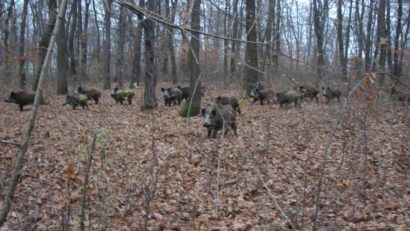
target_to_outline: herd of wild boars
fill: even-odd
[[[321,91],[317,88],[311,85],[300,85],[288,90],[276,91],[270,86],[265,86],[258,82],[250,92],[249,97],[253,99],[251,105],[258,101],[263,105],[265,101],[268,104],[272,103],[278,104],[280,108],[288,104],[298,108],[302,107],[301,103],[306,100],[319,102],[319,96],[322,96],[327,104],[334,101],[341,102],[342,92],[340,89],[328,86],[321,88]],[[206,108],[202,109],[203,121],[203,126],[207,128],[208,133],[208,137],[216,137],[218,131],[222,130],[225,135],[230,129],[237,136],[237,116],[242,113],[240,106],[246,98],[240,99],[234,96],[224,95],[213,98],[211,105]],[[94,101],[95,105],[99,104],[102,92],[94,88],[86,89],[82,87],[77,87],[73,93],[66,96],[64,105],[69,105],[74,109],[81,106],[84,110],[89,108],[88,100]],[[165,106],[179,105],[184,100],[188,102],[191,97],[190,87],[186,86],[178,86],[174,87],[160,88]],[[33,104],[35,96],[33,92],[20,91],[18,92],[11,92],[8,98],[4,102],[14,103],[19,106],[20,111],[23,111],[23,107],[27,105]],[[127,101],[130,106],[135,95],[135,89],[127,88],[121,89],[115,86],[110,94],[116,104],[122,104]],[[410,103],[410,94],[403,93],[396,86],[390,87],[388,93],[391,100],[406,103]],[[199,86],[200,95],[203,95],[204,91],[203,86]]]

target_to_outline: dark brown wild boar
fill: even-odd
[[[239,104],[239,100],[235,97],[223,96],[219,96],[215,99],[215,103],[225,105],[231,105],[235,111],[236,110],[240,115],[241,113]]]
[[[35,93],[21,91],[19,92],[11,92],[8,99],[5,100],[5,102],[18,104],[21,112],[22,110],[23,112],[23,108],[26,104],[27,105],[33,104],[35,96]]]
[[[99,99],[101,96],[101,92],[93,88],[87,90],[82,88],[83,87],[78,87],[75,92],[77,94],[83,94],[87,96],[88,100],[94,100],[95,102],[95,104],[97,104],[99,103]]]
[[[117,87],[112,90],[111,97],[115,100],[116,104],[120,103],[122,105],[125,100],[127,100],[128,104],[130,105],[132,104],[132,100],[135,94],[133,90],[129,89],[121,89],[121,90]]]
[[[75,110],[77,106],[81,106],[84,110],[86,106],[87,110],[88,109],[87,98],[87,96],[83,94],[81,94],[79,95],[72,96],[68,95],[66,96],[65,103],[62,105],[71,105],[73,109],[74,110]]]
[[[202,114],[204,118],[203,126],[207,128],[208,132],[208,138],[215,138],[218,131],[222,129],[224,134],[226,135],[229,129],[233,130],[235,136],[237,136],[237,132],[236,113],[234,109],[233,109],[231,105],[222,105],[216,103],[206,109],[202,109]]]

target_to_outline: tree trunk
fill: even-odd
[[[274,37],[275,45],[274,45],[276,52],[272,56],[273,68],[273,72],[278,73],[279,71],[279,56],[277,52],[280,52],[281,50],[281,37],[280,33],[281,15],[281,1],[279,0],[277,0],[276,5],[276,18],[273,33],[275,35]]]
[[[80,0],[73,0],[73,2],[71,8],[71,23],[69,32],[68,49],[69,56],[70,62],[70,67],[69,65],[71,75],[74,76],[74,79],[77,79],[76,62],[77,62],[75,57],[74,44],[75,34],[77,30],[77,25],[78,13],[77,8],[78,10],[78,4]]]
[[[324,0],[322,5],[320,0],[313,0],[313,8],[314,12],[313,16],[314,24],[314,29],[316,37],[317,53],[317,75],[321,80],[323,77],[323,73],[322,71],[325,65],[324,50],[323,44],[324,42],[324,29],[329,7],[328,6],[328,0]]]
[[[19,55],[20,59],[19,64],[19,85],[20,89],[25,90],[26,86],[26,79],[25,64],[25,60],[24,56],[25,52],[25,36],[26,20],[29,0],[24,0],[23,7],[22,18],[21,22],[20,27],[19,44],[20,42],[19,51]]]
[[[123,88],[124,68],[124,56],[125,36],[125,26],[126,28],[125,21],[125,8],[121,4],[120,8],[120,12],[118,26],[118,42],[117,47],[118,51],[117,58],[118,56],[117,63],[117,77],[118,85]]]
[[[230,63],[230,79],[232,80],[236,75],[236,70],[237,56],[238,42],[234,41],[232,41],[231,44]],[[233,8],[232,27],[232,38],[234,38],[234,39],[238,37],[238,4],[239,4],[238,0],[234,0],[233,3]]]
[[[374,0],[370,0],[369,5],[369,11],[367,25],[366,30],[365,49],[365,70],[366,72],[370,71],[371,67],[371,59],[372,43],[372,39],[371,41],[372,36],[372,32],[373,16],[374,5]],[[364,5],[364,3],[362,7],[366,7]]]
[[[155,51],[154,53],[155,45],[155,22],[148,18],[143,22],[143,25],[145,34],[145,38],[144,42],[145,46],[145,65],[146,63],[145,77],[144,86],[145,84],[144,93],[144,109],[150,109],[154,108],[158,105],[155,92],[156,88],[156,79],[157,81],[155,62]],[[148,10],[155,12],[157,8],[157,0],[148,0]]]
[[[344,56],[345,52],[344,51],[343,44],[344,46],[343,31],[343,13],[342,15],[343,0],[338,0],[337,3],[337,36],[338,50],[339,64],[342,70],[342,75],[344,80],[346,80],[347,76],[347,65],[346,60]]]
[[[198,109],[195,111],[190,110],[189,116],[193,116],[200,113],[200,111],[202,91],[201,90],[202,82],[200,78],[200,73],[201,75],[199,63],[200,45],[200,33],[192,32],[190,44],[191,44],[191,50],[188,55],[188,66],[190,77],[191,104],[191,108]],[[191,28],[196,31],[200,31],[200,14],[201,16],[200,8],[201,0],[194,0],[193,3],[191,17]]]
[[[269,83],[272,83],[272,78],[271,76],[272,70],[271,71],[272,66],[271,57],[273,45],[272,36],[273,27],[276,26],[275,23],[275,16],[276,14],[275,9],[276,1],[274,0],[269,0],[269,4],[268,8],[270,9],[269,12],[267,24],[265,32],[265,41],[267,45],[266,44],[265,52],[265,56],[263,61],[264,71],[268,78]]]
[[[106,89],[110,89],[111,85],[110,72],[111,49],[111,20],[111,16],[112,0],[104,0],[104,7],[105,13],[104,17],[105,27],[105,31],[104,50],[104,65],[103,69],[104,77],[104,84],[103,88]]]
[[[393,67],[393,75],[395,79],[399,79],[399,78],[401,67],[399,64],[399,44],[400,34],[402,34],[402,26],[401,22],[402,12],[402,0],[398,0],[397,19],[396,33],[394,39],[394,48]]]
[[[67,51],[67,47],[65,19],[66,12],[62,12],[63,18],[59,19],[61,20],[61,24],[59,30],[59,31],[56,37],[57,49],[57,94],[67,94],[68,90],[67,78],[68,66]]]
[[[171,75],[172,83],[176,84],[178,82],[177,73],[177,69],[175,53],[174,44],[174,38],[173,40],[174,31],[172,27],[170,27],[169,30],[169,47],[168,47],[170,55],[171,65]],[[172,6],[171,19],[170,19],[172,23],[175,21],[176,10],[178,2],[178,0],[174,0],[176,1],[172,1]]]
[[[141,71],[141,48],[143,28],[142,23],[140,23],[137,27],[135,33],[134,47],[133,56],[132,79],[132,83],[137,83],[139,86],[140,84],[141,77],[140,79]],[[139,7],[144,9],[145,5],[145,1],[144,0],[140,0],[139,3]]]
[[[86,0],[86,6],[84,15],[84,28],[82,31],[81,39],[80,43],[81,47],[80,54],[81,52],[81,60],[80,62],[81,64],[79,81],[81,86],[83,79],[87,79],[87,74],[86,70],[87,62],[88,48],[87,50],[88,38],[88,32],[89,14],[89,9],[91,2],[91,0]]]
[[[377,60],[378,57],[378,68],[375,66],[373,66],[372,70],[377,70],[381,72],[385,71],[386,58],[388,43],[388,38],[386,28],[386,21],[385,17],[386,3],[385,1],[380,1],[379,3],[377,19],[377,28],[376,43],[376,47],[374,55],[374,59]],[[383,85],[384,81],[384,76],[383,74],[379,81],[380,85]]]
[[[255,42],[257,41],[256,34],[256,26],[254,25],[255,21],[255,0],[246,0],[246,26],[247,36],[246,41],[247,39],[245,54],[245,83],[246,95],[249,95],[251,91],[256,84],[258,80],[258,72],[256,71],[258,68],[258,63],[257,46]]]
[[[95,22],[97,36],[96,40],[96,55],[97,61],[100,61],[100,40],[101,42],[100,36],[101,38],[100,34],[99,23],[97,15],[96,5],[95,4],[95,0],[93,0],[93,4],[94,18],[94,24]]]
[[[228,69],[228,61],[229,41],[228,39],[224,39],[224,43],[223,62],[223,84],[225,88],[228,86],[227,79],[228,74],[229,76]],[[226,13],[224,15],[224,37],[229,37],[227,33],[228,33],[228,25],[231,25],[230,20],[228,20],[228,14]],[[231,12],[230,11],[230,1],[224,1],[226,2],[225,7],[225,12]]]
[[[38,83],[40,76],[41,72],[41,68],[44,62],[45,57],[47,52],[48,45],[49,45],[53,30],[55,26],[56,18],[57,14],[56,9],[57,5],[56,0],[49,0],[48,2],[49,14],[48,22],[46,30],[41,39],[39,43],[39,55],[37,65],[37,69],[36,74],[34,78],[34,82],[32,88],[33,92],[37,89]],[[42,92],[39,93],[42,94]]]

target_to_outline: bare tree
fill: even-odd
[[[145,83],[144,94],[144,108],[149,109],[157,107],[158,104],[155,93],[157,79],[156,72],[154,47],[155,49],[155,23],[152,19],[148,18],[142,23],[144,30],[145,36],[144,40],[145,48],[145,78],[144,85]],[[148,0],[148,10],[154,13],[157,8],[157,0]]]
[[[120,8],[120,12],[118,26],[118,30],[117,51],[118,49],[117,60],[116,71],[117,75],[116,75],[119,87],[123,87],[124,69],[124,57],[125,37],[126,24],[125,17],[125,7],[121,5]]]
[[[77,61],[75,55],[75,40],[75,33],[79,31],[76,30],[78,29],[77,25],[78,17],[78,5],[80,2],[80,0],[73,0],[73,2],[71,6],[71,11],[70,16],[71,20],[71,24],[69,28],[68,51],[70,63],[69,68],[71,76],[75,76],[75,80],[77,77],[77,69],[76,71]]]
[[[104,89],[110,89],[111,85],[110,72],[111,49],[111,18],[112,0],[104,0],[104,9],[105,13],[104,17],[105,29],[105,38],[103,48],[104,46],[104,65],[103,69],[104,73]]]
[[[56,41],[57,45],[57,94],[67,94],[68,90],[67,75],[68,70],[67,47],[66,32],[65,17],[66,13],[65,11],[61,13],[63,16],[61,19],[61,23],[57,37]]]
[[[142,27],[142,23],[139,23],[136,28],[135,33],[135,35],[133,47],[134,51],[133,52],[133,57],[132,61],[133,65],[132,70],[132,83],[135,83],[140,84],[141,66],[141,52],[142,34],[143,32]],[[139,0],[139,7],[144,8],[145,4],[145,0]]]
[[[45,57],[47,52],[48,45],[54,28],[57,15],[56,9],[57,5],[56,0],[48,0],[48,2],[49,16],[46,30],[42,36],[42,37],[39,43],[39,51],[37,63],[37,69],[32,88],[34,92],[36,90],[38,85],[38,81],[40,77],[41,72],[41,68],[44,62]]]
[[[230,75],[231,79],[236,75],[236,71],[237,55],[238,46],[239,46],[238,42],[232,40],[231,45],[230,64]],[[232,38],[234,38],[234,39],[238,37],[238,4],[239,4],[238,0],[234,0],[233,3],[233,8],[232,27]]]
[[[376,43],[376,46],[374,54],[374,58],[377,59],[378,57],[378,68],[374,65],[371,70],[377,70],[383,72],[384,72],[385,68],[387,51],[388,43],[388,33],[386,27],[386,17],[385,19],[386,13],[385,15],[386,7],[386,2],[384,1],[379,1],[377,19]],[[383,77],[382,77],[379,83],[384,84]]]
[[[328,0],[313,0],[313,16],[314,26],[316,38],[317,62],[317,76],[321,79],[323,76],[322,69],[323,69],[325,65],[324,48],[323,46],[324,42],[324,35],[325,25],[328,14],[329,7],[328,2]]]
[[[246,94],[248,95],[258,80],[258,71],[257,73],[258,65],[258,58],[256,41],[257,41],[256,33],[255,18],[255,0],[246,0],[246,28],[247,34],[246,38],[247,42],[246,44],[245,59],[245,84]]]
[[[19,43],[19,58],[20,56],[19,65],[19,84],[20,88],[24,90],[26,87],[26,81],[25,60],[24,56],[25,52],[25,35],[26,21],[29,1],[28,0],[24,0],[23,7],[21,22],[20,26]]]
[[[200,71],[199,61],[200,45],[200,32],[191,32],[191,42],[190,40],[191,51],[188,55],[188,67],[190,75],[190,79],[191,103],[192,107],[197,109],[195,114],[195,110],[190,112],[189,115],[190,116],[198,114],[200,112],[201,98],[201,92],[200,87],[202,84],[200,77],[201,72]],[[200,8],[201,0],[194,0],[193,3],[191,17],[191,28],[196,31],[200,31],[200,12],[201,14]]]

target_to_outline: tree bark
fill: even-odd
[[[328,4],[328,0],[323,0],[323,2],[320,0],[313,0],[313,11],[314,29],[316,37],[317,53],[317,75],[321,80],[323,77],[323,71],[322,71],[325,65],[324,50],[323,44],[324,42],[324,29],[328,12],[329,7]]]
[[[397,19],[396,33],[394,39],[394,46],[393,65],[393,76],[397,79],[399,79],[400,74],[401,70],[401,66],[399,63],[399,44],[400,34],[402,34],[402,26],[401,22],[402,12],[402,0],[398,0]]]
[[[112,0],[104,0],[104,7],[105,13],[104,17],[105,27],[105,31],[104,50],[104,65],[103,69],[104,77],[104,84],[103,88],[106,89],[110,89],[111,85],[110,70],[111,50],[111,16]]]
[[[157,77],[156,75],[155,58],[155,51],[154,53],[155,45],[155,22],[151,19],[147,18],[143,23],[145,38],[144,42],[145,46],[145,65],[146,63],[145,77],[144,86],[145,84],[144,93],[144,108],[149,109],[156,108],[158,104],[155,93]],[[157,0],[148,0],[148,10],[154,12],[157,8]]]
[[[45,57],[47,53],[47,49],[52,35],[53,30],[55,26],[56,18],[57,14],[56,9],[57,5],[56,0],[49,0],[48,2],[49,14],[48,22],[46,30],[42,36],[42,37],[39,43],[39,51],[36,75],[35,75],[33,84],[32,89],[34,92],[37,88],[41,72],[41,68],[43,65]],[[42,94],[42,92],[39,93]]]
[[[247,39],[245,54],[245,84],[246,94],[249,95],[251,91],[256,84],[258,80],[258,72],[256,71],[258,68],[258,63],[257,46],[255,42],[257,41],[256,35],[255,16],[255,0],[246,0],[246,26],[247,36],[246,41]]]
[[[141,81],[140,74],[141,76],[141,48],[143,28],[142,23],[140,23],[137,27],[135,33],[135,38],[133,48],[134,46],[133,56],[132,79],[132,83],[136,83],[139,85]],[[145,6],[145,1],[143,0],[139,0],[139,7],[144,8]],[[140,21],[142,18],[141,16]]]
[[[126,28],[125,21],[125,8],[121,4],[120,9],[120,13],[118,25],[118,42],[117,47],[118,51],[117,58],[118,56],[117,63],[117,77],[118,85],[123,88],[124,68],[124,57],[125,37],[125,26]]]
[[[230,75],[231,81],[236,75],[236,66],[237,60],[236,60],[238,55],[237,52],[238,42],[232,40],[231,45],[230,64]],[[233,8],[232,27],[232,38],[234,38],[234,39],[238,37],[238,4],[239,4],[238,0],[234,0],[233,4]]]
[[[59,29],[58,32],[56,40],[57,46],[57,94],[67,94],[68,90],[67,75],[68,70],[67,47],[65,19],[66,12],[62,12],[61,24]]]
[[[75,34],[77,31],[78,9],[78,5],[80,0],[73,0],[73,2],[71,8],[71,24],[69,30],[68,51],[70,63],[69,62],[70,74],[75,77],[73,78],[77,80],[77,72],[76,68],[77,64],[77,61],[75,57],[74,44]]]
[[[197,108],[196,112],[191,110],[188,116],[193,116],[200,113],[200,109],[202,92],[201,90],[202,82],[200,76],[201,75],[199,63],[200,45],[200,33],[192,32],[191,36],[190,47],[191,45],[191,50],[188,55],[188,66],[190,77],[191,104],[191,108]],[[194,0],[193,3],[191,17],[191,28],[196,31],[200,31],[200,12],[201,14],[200,8],[201,0]]]
[[[386,3],[385,1],[380,1],[379,4],[378,9],[377,22],[376,47],[374,55],[376,61],[378,57],[378,68],[374,65],[372,69],[375,70],[373,71],[377,70],[381,72],[385,71],[386,58],[388,43],[388,39],[386,27],[386,21],[385,17]],[[384,80],[384,74],[379,80],[379,84],[383,86]]]
[[[20,42],[19,51],[19,59],[20,57],[19,64],[19,85],[20,89],[25,90],[26,86],[26,82],[25,61],[25,56],[24,58],[25,51],[25,34],[26,22],[28,7],[29,0],[24,0],[23,7],[22,17],[20,27],[19,44]]]
[[[53,16],[56,20],[53,24],[55,25],[52,29],[51,35],[49,39],[49,43],[46,48],[46,53],[44,56],[44,61],[41,68],[36,91],[35,98],[32,110],[30,116],[30,118],[26,124],[22,142],[19,149],[19,153],[16,160],[16,165],[12,175],[12,177],[6,191],[0,214],[0,227],[4,224],[7,219],[8,214],[12,203],[20,174],[20,172],[23,167],[24,161],[24,157],[27,150],[30,137],[32,131],[34,127],[36,117],[40,103],[41,99],[41,93],[44,80],[47,69],[52,51],[53,45],[55,42],[55,36],[58,32],[58,28],[60,24],[60,19],[62,18],[62,14],[65,10],[66,4],[66,0],[62,0],[59,11],[59,17]],[[51,0],[49,6],[54,6]]]

